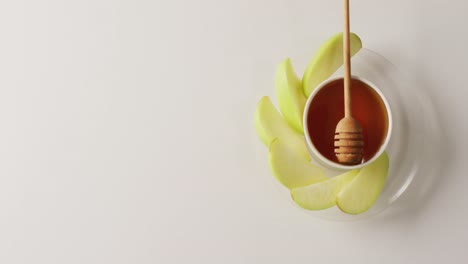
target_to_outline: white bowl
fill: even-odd
[[[387,100],[380,89],[375,85],[369,81],[362,77],[352,76],[352,79],[361,81],[367,85],[377,93],[383,102],[387,113],[388,118],[388,122],[386,134],[384,141],[374,156],[370,159],[360,164],[356,165],[345,165],[334,162],[328,159],[321,154],[317,149],[313,143],[310,136],[308,127],[308,119],[309,109],[312,102],[318,92],[324,88],[329,84],[337,80],[343,79],[343,76],[338,76],[326,80],[317,86],[317,87],[308,98],[304,111],[303,120],[303,124],[305,136],[306,143],[310,154],[313,159],[318,163],[324,167],[331,170],[338,171],[343,171],[355,169],[359,169],[366,166],[376,160],[385,150],[390,140],[393,124],[392,114],[391,109]]]

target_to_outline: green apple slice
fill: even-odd
[[[304,186],[328,179],[325,174],[325,172],[319,167],[304,159],[279,139],[275,139],[270,145],[269,152],[269,161],[270,167],[275,177],[285,186],[290,189]]]
[[[291,149],[305,160],[310,161],[310,157],[306,145],[304,137],[292,128],[291,128],[272,103],[268,96],[264,96],[259,102],[255,114],[254,123],[257,134],[266,147],[270,147],[271,142],[276,138],[278,138]]]
[[[310,185],[299,188],[292,189],[291,192],[292,199],[296,202],[296,204],[305,209],[312,210],[321,210],[326,209],[332,207],[336,204],[337,200],[337,196],[341,189],[348,184],[355,178],[359,171],[360,170],[352,170],[335,177]]]
[[[375,202],[383,189],[388,171],[389,165],[389,160],[387,154],[383,153],[379,158],[367,166],[361,169],[358,175],[345,187],[341,191],[338,195],[337,206],[344,212],[350,214],[359,214],[369,210]]]
[[[338,33],[326,41],[319,49],[308,65],[303,76],[302,82],[304,94],[308,97],[317,86],[319,84],[331,76],[343,63],[343,33]],[[355,55],[362,47],[362,43],[359,37],[355,33],[350,33],[350,52],[351,56]]]
[[[304,134],[303,123],[303,113],[306,101],[302,88],[302,83],[295,73],[290,59],[288,58],[278,65],[275,77],[275,81],[276,93],[280,110],[286,120],[294,129],[300,133]]]

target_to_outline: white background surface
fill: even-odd
[[[290,55],[299,73],[322,41],[341,29],[341,0],[303,1],[141,1],[94,0],[78,1],[1,1],[0,9],[0,263],[360,263],[467,263],[468,222],[466,161],[467,126],[468,5],[465,1],[399,0],[390,1],[352,0],[352,30],[361,36],[365,47],[378,51],[416,79],[432,99],[444,129],[446,148],[438,149],[444,161],[438,179],[427,182],[421,174],[404,196],[390,209],[369,220],[348,223],[323,221],[304,213],[279,194],[278,185],[272,180],[266,159],[266,150],[257,139],[253,127],[253,114],[257,102],[262,95],[273,95],[273,75],[278,62]]]

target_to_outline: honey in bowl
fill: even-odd
[[[307,128],[312,143],[321,155],[333,162],[338,163],[334,149],[334,138],[336,126],[340,120],[344,117],[344,108],[343,79],[339,79],[329,83],[318,91],[311,102],[308,110],[307,119]],[[352,116],[361,124],[363,131],[363,158],[362,163],[372,159],[379,150],[386,138],[388,130],[388,114],[384,102],[376,91],[360,80],[353,79],[351,87],[352,109]]]

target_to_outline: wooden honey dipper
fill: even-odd
[[[362,128],[358,121],[353,118],[351,111],[352,106],[351,93],[351,80],[350,49],[350,34],[349,11],[349,0],[344,0],[344,28],[343,45],[344,67],[344,89],[345,117],[338,122],[335,132],[335,139],[334,143],[335,149],[335,155],[340,163],[348,165],[355,165],[362,162],[364,144],[363,139]]]

